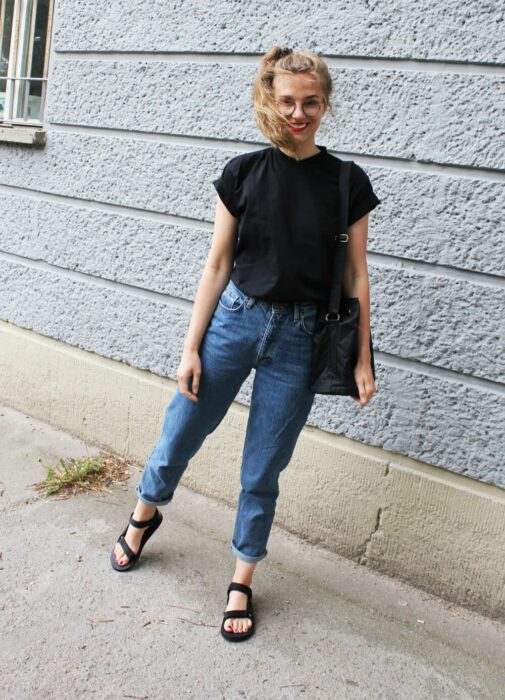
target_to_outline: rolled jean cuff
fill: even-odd
[[[253,556],[246,555],[242,553],[236,548],[232,542],[230,545],[231,550],[236,557],[248,563],[254,563],[259,561],[265,558],[269,550],[267,550],[261,555],[255,557]]]
[[[166,505],[170,503],[173,497],[173,492],[170,497],[161,501],[154,501],[141,495],[140,490],[140,486],[137,486],[136,491],[137,496],[143,503],[154,506],[162,506]]]

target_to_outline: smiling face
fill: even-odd
[[[292,114],[286,117],[290,125],[286,127],[289,131],[297,147],[315,145],[315,135],[319,127],[322,117],[328,108],[324,100],[324,94],[317,76],[311,73],[276,74],[273,83],[274,99],[279,102],[296,104]],[[322,103],[316,115],[306,115],[302,108],[302,104],[308,106],[316,100]]]

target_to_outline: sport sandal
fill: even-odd
[[[224,638],[230,641],[242,641],[250,637],[255,632],[254,614],[252,604],[252,591],[250,587],[244,584],[235,582],[231,582],[228,588],[228,602],[230,591],[235,590],[247,594],[248,598],[247,610],[229,610],[224,613],[221,629],[221,633]],[[225,621],[230,618],[246,618],[244,617],[250,618],[253,622],[249,630],[240,633],[226,630],[225,627]]]
[[[138,552],[134,553],[128,545],[124,537],[128,529],[128,524],[119,537],[117,541],[121,546],[124,552],[129,558],[128,562],[123,565],[118,564],[113,548],[110,555],[110,560],[113,568],[118,571],[126,571],[132,568],[136,563],[139,558],[143,548],[147,541],[154,533],[161,524],[163,517],[160,511],[157,508],[155,513],[151,519],[144,521],[134,520],[132,511],[129,522],[133,527],[142,528],[146,528],[142,536]]]

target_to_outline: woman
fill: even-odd
[[[266,547],[274,516],[280,472],[288,465],[300,432],[310,412],[314,396],[309,387],[313,335],[319,306],[328,302],[337,222],[339,159],[314,142],[324,112],[331,107],[332,80],[325,62],[313,52],[274,47],[263,56],[253,87],[253,100],[257,125],[273,146],[232,157],[213,184],[218,192],[212,243],[198,289],[177,375],[178,388],[166,410],[161,435],[146,464],[137,490],[138,502],[110,557],[114,569],[128,571],[137,561],[144,545],[163,520],[157,507],[169,504],[182,474],[208,434],[217,428],[253,366],[255,373],[241,469],[241,488],[231,546],[236,562],[220,633],[230,641],[243,641],[255,631],[251,586],[255,565],[268,554]],[[370,362],[369,286],[365,254],[369,213],[379,202],[363,169],[353,162],[350,187],[348,241],[343,293],[360,300],[359,360],[353,372],[360,392],[359,403],[366,405],[376,390]]]

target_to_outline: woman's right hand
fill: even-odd
[[[199,389],[200,378],[201,374],[201,361],[197,350],[184,349],[181,358],[179,366],[176,375],[179,389],[182,395],[197,403],[198,399],[196,395]],[[191,386],[192,392],[189,388],[189,381],[192,378]]]

